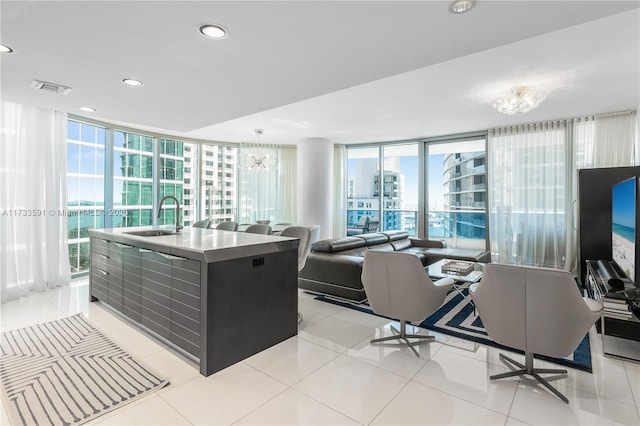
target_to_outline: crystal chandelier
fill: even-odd
[[[255,129],[254,132],[256,133],[258,141],[258,147],[249,150],[246,155],[245,162],[246,168],[251,171],[265,171],[269,169],[270,164],[270,160],[268,152],[265,152],[259,144],[260,142],[260,137],[263,133],[263,129]]]
[[[538,107],[542,101],[546,98],[547,94],[543,92],[534,90],[525,86],[519,86],[511,89],[508,95],[492,100],[491,105],[499,112],[508,115],[514,115],[519,112],[524,113],[528,112]]]

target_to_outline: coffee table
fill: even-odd
[[[466,288],[471,284],[481,280],[485,263],[474,262],[470,262],[474,264],[474,270],[467,275],[461,275],[443,272],[441,268],[445,264],[452,261],[452,259],[443,259],[425,267],[429,276],[434,279],[451,278],[455,281],[453,289],[459,293],[467,302],[473,305],[473,302],[468,295],[466,295],[461,291]]]

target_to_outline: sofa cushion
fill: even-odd
[[[350,249],[359,247],[363,247],[366,245],[365,240],[355,237],[346,237],[340,238],[328,239],[314,242],[311,247],[311,251],[314,252],[335,253]]]
[[[388,236],[382,233],[371,233],[367,234],[361,234],[354,237],[360,238],[364,240],[367,246],[369,246],[377,244],[387,243],[389,240]]]
[[[428,248],[424,250],[429,258],[429,263],[433,263],[441,259],[452,259],[475,262],[486,263],[490,263],[491,259],[490,252],[481,250],[469,249],[447,248]]]
[[[394,247],[389,243],[386,243],[382,244],[373,245],[366,247],[370,250],[385,251],[394,251]]]
[[[361,289],[363,288],[361,281],[362,265],[364,258],[362,257],[346,255],[335,255],[319,252],[308,254],[307,262],[298,277],[305,280],[323,282],[330,286],[341,286],[350,288]]]
[[[383,231],[382,234],[385,234],[389,239],[389,241],[394,241],[408,238],[409,236],[408,232],[399,230],[391,230],[389,231]]]
[[[365,246],[361,246],[363,247],[359,247],[342,251],[341,252],[335,254],[341,255],[350,256],[364,257],[369,247]]]
[[[412,247],[412,243],[411,240],[407,239],[400,239],[402,240],[391,241],[390,243],[394,248],[394,250],[399,251],[407,249]]]

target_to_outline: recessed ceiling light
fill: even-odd
[[[88,107],[82,106],[84,107],[80,107],[79,109],[86,112],[96,112],[96,109],[89,107]]]
[[[475,5],[475,0],[456,0],[449,6],[449,10],[451,13],[458,14],[466,12],[473,8]]]
[[[143,84],[141,81],[133,79],[126,78],[121,81],[125,84],[132,86],[142,86]]]
[[[206,37],[217,39],[221,39],[226,38],[228,33],[222,26],[213,24],[206,24],[199,27],[199,32]]]
[[[0,53],[12,53],[13,51],[13,49],[7,46],[0,44]]]

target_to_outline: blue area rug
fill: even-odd
[[[460,294],[456,294],[433,314],[421,323],[413,325],[463,339],[523,354],[524,352],[501,345],[491,340],[484,328],[480,317],[475,315],[473,306]],[[535,354],[536,358],[564,366],[592,373],[592,367],[589,337],[588,333],[571,356],[564,358],[554,358]],[[315,300],[319,300],[352,309],[378,316],[365,304],[359,305],[337,300],[324,296],[317,296]],[[468,290],[463,290],[465,296]]]

